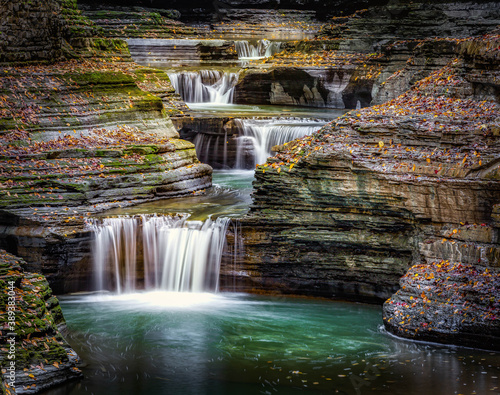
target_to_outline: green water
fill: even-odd
[[[307,299],[253,296],[240,294],[177,294],[156,292],[115,296],[101,296],[93,295],[60,297],[70,333],[68,339],[85,363],[83,380],[51,391],[46,394],[100,394],[107,395],[148,394],[203,395],[290,394],[499,394],[500,354],[474,350],[408,342],[391,337],[381,327],[381,308],[377,306]]]
[[[191,114],[194,117],[219,116],[244,117],[293,117],[332,120],[338,118],[351,110],[344,109],[322,108],[276,105],[254,105],[232,104],[208,103],[189,103],[188,105],[192,111]]]
[[[209,189],[203,194],[177,198],[160,200],[141,204],[130,207],[119,208],[107,211],[102,215],[106,217],[120,215],[135,215],[156,213],[159,214],[170,214],[183,213],[188,214],[191,220],[204,220],[210,216],[213,218],[222,217],[238,217],[247,213],[251,202],[250,194],[252,190],[252,183],[254,176],[253,170],[229,170],[225,171],[219,170],[213,172],[213,187]]]

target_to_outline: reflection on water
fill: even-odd
[[[130,207],[112,209],[104,213],[102,216],[135,215],[155,213],[160,214],[169,214],[184,213],[190,215],[189,220],[206,220],[210,215],[213,219],[220,217],[239,217],[247,213],[251,200],[250,196],[253,177],[253,171],[239,170],[224,171],[220,170],[213,173],[213,187],[206,190],[206,194],[160,200],[141,204]]]
[[[86,377],[80,382],[67,385],[59,390],[66,394],[149,394],[211,395],[236,394],[406,394],[493,394],[499,392],[500,354],[474,350],[408,342],[388,336],[381,327],[381,307],[368,305],[301,299],[276,298],[235,294],[183,294],[155,292],[142,294],[62,297],[61,302],[70,332],[69,340],[86,364],[83,370]]]

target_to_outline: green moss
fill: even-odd
[[[144,155],[155,154],[158,152],[158,147],[154,145],[131,145],[126,148],[123,152],[125,155],[136,154]]]
[[[71,80],[79,85],[95,85],[118,84],[122,84],[127,85],[134,84],[134,80],[132,77],[120,72],[94,72],[90,73],[66,73],[63,77],[67,80]]]

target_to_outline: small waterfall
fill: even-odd
[[[197,72],[189,72],[169,73],[168,75],[173,86],[176,91],[186,103],[209,103],[229,104],[233,102],[233,98],[234,88],[238,80],[238,73],[229,73],[216,70],[201,70]]]
[[[272,155],[272,147],[286,143],[295,139],[310,135],[320,129],[327,122],[319,120],[286,118],[288,119],[271,119],[263,120],[251,119],[235,120],[239,130],[237,151],[236,168],[243,169],[254,168],[256,164],[264,163],[268,157]]]
[[[257,41],[256,46],[245,40],[241,41],[235,41],[235,46],[238,56],[239,60],[246,59],[259,59],[272,56],[276,53],[280,52],[281,48],[281,42],[265,40],[267,39]]]
[[[193,142],[195,146],[198,159],[203,163],[209,164],[215,168],[229,169],[230,165],[228,162],[228,136],[226,131],[223,135],[213,135],[202,133],[197,134]]]
[[[221,259],[226,242],[226,232],[230,222],[229,218],[208,219],[204,221],[187,221],[186,217],[156,216],[144,216],[106,218],[101,221],[94,220],[89,226],[95,231],[95,240],[93,253],[95,272],[95,281],[97,290],[109,289],[110,285],[117,293],[130,292],[143,288],[148,290],[157,289],[178,292],[192,292],[217,291]]]

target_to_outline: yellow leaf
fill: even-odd
[[[289,168],[289,171],[291,171],[295,164],[293,163],[292,163]]]
[[[384,147],[384,142],[383,141],[379,141],[378,145],[379,145],[380,148]]]

